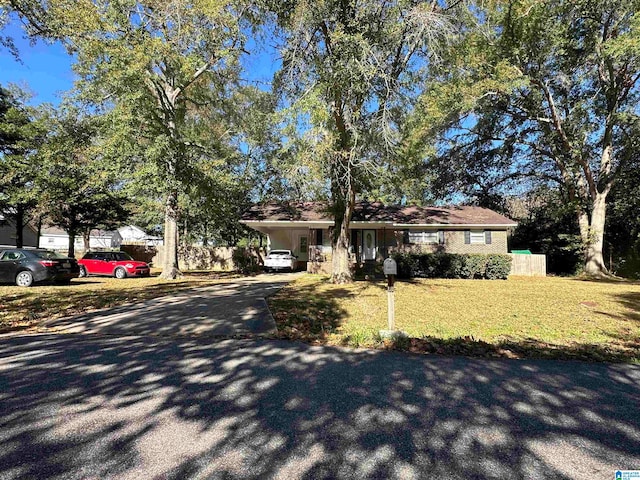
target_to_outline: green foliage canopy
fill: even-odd
[[[585,270],[592,275],[606,274],[602,253],[607,197],[626,162],[625,148],[634,141],[633,131],[639,120],[638,102],[640,93],[640,3],[636,1],[505,0],[486,2],[475,7],[464,20],[468,32],[449,54],[444,68],[434,72],[415,118],[413,144],[417,145],[432,137],[434,125],[444,126],[434,164],[440,171],[441,185],[483,197],[517,187],[523,192],[523,178],[533,179],[532,186],[542,182],[559,185],[564,195],[564,201],[573,206],[585,248]]]

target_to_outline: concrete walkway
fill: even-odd
[[[264,274],[223,283],[213,286],[194,289],[142,302],[134,303],[72,317],[45,322],[44,326],[54,330],[66,333],[95,333],[122,336],[142,335],[179,336],[199,335],[206,336],[273,333],[277,327],[264,298],[271,295],[295,278],[300,273],[284,274]]]

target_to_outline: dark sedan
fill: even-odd
[[[72,279],[79,276],[79,267],[77,261],[53,251],[38,249],[33,250],[21,249],[7,249],[0,251],[0,282],[11,283],[24,287],[28,287],[37,282],[69,283]]]

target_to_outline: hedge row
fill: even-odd
[[[423,254],[397,253],[392,256],[398,265],[398,278],[454,278],[477,279],[507,279],[510,272],[512,259],[509,255],[501,254],[457,254],[443,253]]]

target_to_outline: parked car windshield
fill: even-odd
[[[35,250],[31,252],[39,258],[48,260],[57,259],[64,259],[68,258],[68,257],[59,253],[54,251]]]
[[[269,255],[291,255],[291,252],[287,250],[274,250],[270,252]]]
[[[133,260],[133,259],[130,255],[125,252],[117,252],[113,253],[113,259],[117,261]]]

